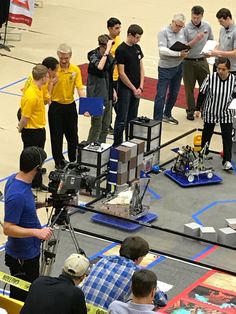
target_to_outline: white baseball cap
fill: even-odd
[[[75,277],[80,277],[82,276],[88,271],[90,264],[89,260],[83,255],[79,254],[73,253],[66,259],[64,264],[63,271],[68,274]]]

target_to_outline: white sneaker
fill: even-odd
[[[232,166],[231,162],[227,161],[223,164],[223,170],[227,171],[232,170],[233,170],[233,166]]]

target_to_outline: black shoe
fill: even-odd
[[[170,117],[163,115],[162,121],[168,123],[175,125],[178,125],[179,122],[174,117],[170,116]]]
[[[48,187],[46,185],[42,184],[41,185],[39,189],[39,191],[44,191],[44,192],[48,191]]]
[[[112,126],[109,126],[108,130],[108,134],[113,135],[114,135],[114,130]]]
[[[191,121],[195,120],[194,119],[194,114],[192,113],[187,113],[187,117],[186,118]]]
[[[59,163],[55,163],[55,169],[59,170],[64,168],[65,167],[67,162],[65,160],[61,160]]]
[[[47,173],[47,169],[46,168],[43,168],[42,167],[41,172],[43,175]]]

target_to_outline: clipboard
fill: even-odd
[[[90,112],[88,113],[92,116],[101,116],[103,115],[103,111],[104,99],[101,97],[94,97],[89,98],[85,97],[80,97],[79,102],[79,114],[82,115],[86,112]]]
[[[177,41],[168,49],[175,51],[189,50],[191,49],[190,46],[187,45],[182,43],[183,42]]]

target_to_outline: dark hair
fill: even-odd
[[[138,236],[132,236],[125,238],[121,245],[119,253],[121,254],[119,255],[130,259],[134,261],[138,259],[138,258],[146,255],[149,251],[149,245],[146,240]]]
[[[199,14],[203,15],[204,13],[204,8],[201,6],[193,6],[191,10],[191,13],[197,15],[201,15]]]
[[[114,17],[112,17],[108,19],[107,24],[107,28],[112,27],[113,27],[118,24],[121,25],[121,24],[120,20]]]
[[[216,59],[215,64],[216,68],[219,64],[225,64],[228,69],[230,69],[231,65],[230,60],[228,58],[224,57],[220,57]]]
[[[34,169],[35,167],[40,166],[42,165],[44,161],[47,157],[47,155],[45,151],[42,148],[34,146],[30,146],[32,147],[28,147],[23,150],[20,156],[20,170],[26,173],[27,173]]]
[[[127,31],[127,35],[132,34],[130,35],[135,36],[136,34],[141,35],[143,34],[143,30],[140,26],[136,24],[131,24],[133,25],[130,25]]]
[[[47,57],[42,61],[42,65],[46,66],[48,69],[55,70],[57,66],[59,63],[57,59],[53,57]]]
[[[107,44],[110,39],[109,35],[105,34],[101,35],[98,37],[98,44],[101,45],[107,45]]]
[[[135,271],[132,277],[132,292],[135,297],[146,297],[151,293],[152,289],[157,287],[157,277],[155,273],[147,269],[140,269],[142,270]]]
[[[229,16],[230,19],[232,19],[232,15],[229,9],[225,8],[221,8],[216,14],[217,19],[221,19],[222,18],[226,20]]]

